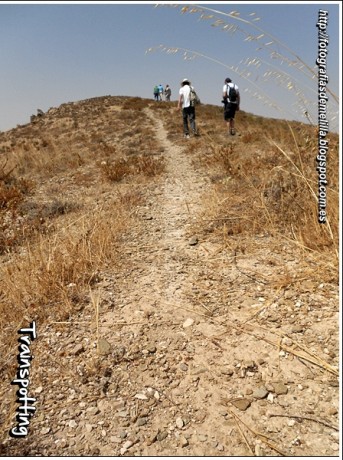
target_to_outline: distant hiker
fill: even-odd
[[[164,95],[165,93],[165,101],[170,101],[171,95],[171,89],[169,85],[167,84],[165,88]]]
[[[159,89],[158,85],[155,85],[153,91],[154,96],[154,100],[157,101],[159,100]]]
[[[224,114],[224,119],[226,122],[229,129],[229,133],[234,136],[236,132],[235,129],[235,122],[234,120],[236,111],[240,110],[240,95],[238,86],[232,82],[231,78],[226,78],[224,82],[223,91]]]
[[[159,100],[162,101],[162,98],[164,90],[163,86],[160,84],[158,85],[159,93]]]
[[[191,94],[192,90],[195,94],[195,91],[188,79],[184,79],[181,83],[181,87],[179,91],[178,109],[182,108],[183,123],[184,137],[189,139],[189,131],[188,120],[189,118],[190,126],[194,135],[198,137],[198,132],[197,132],[195,120],[196,116],[195,111],[195,105],[191,101]]]

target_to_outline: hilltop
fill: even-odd
[[[304,124],[263,118],[241,111],[237,117],[237,136],[227,137],[220,108],[202,104],[196,112],[200,138],[182,139],[182,119],[174,104],[137,98],[106,96],[60,105],[25,125],[0,134],[0,255],[1,259],[0,302],[2,323],[1,352],[1,455],[22,456],[171,456],[276,456],[338,456],[339,332],[338,253],[338,136],[330,133],[330,160],[328,164],[328,225],[320,225],[317,220],[316,183],[317,136],[313,127]],[[26,438],[12,440],[7,433],[16,423],[18,385],[11,385],[18,368],[18,329],[27,327],[35,319],[38,337],[29,345],[34,357],[31,364],[29,395],[36,398],[36,409]]]

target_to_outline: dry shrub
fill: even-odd
[[[130,176],[141,175],[149,177],[153,177],[163,173],[165,166],[163,158],[157,158],[146,155],[136,155],[132,154],[128,157],[123,157],[115,160],[110,163],[104,160],[101,164],[101,170],[104,178],[111,182],[119,182]]]
[[[118,158],[111,163],[104,161],[101,164],[101,170],[103,177],[107,180],[111,182],[119,182],[129,175],[131,171],[131,161],[126,158]]]
[[[142,174],[146,176],[151,177],[156,176],[163,173],[165,169],[165,164],[163,158],[158,158],[147,156],[142,155],[137,158],[135,163],[135,167],[139,174]]]

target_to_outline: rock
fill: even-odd
[[[148,400],[148,397],[144,394],[137,394],[133,397],[140,400]]]
[[[190,238],[189,243],[190,246],[194,246],[198,244],[198,238],[196,236],[192,236],[194,237]]]
[[[295,333],[302,333],[304,329],[304,327],[300,325],[296,325],[292,327],[292,332]]]
[[[143,426],[147,424],[148,420],[148,418],[146,417],[139,417],[137,420],[137,426]]]
[[[232,368],[226,367],[224,367],[220,369],[221,374],[229,376],[232,376],[234,374],[234,370]]]
[[[187,318],[183,324],[183,328],[187,328],[193,325],[194,321],[192,318]]]
[[[248,410],[246,409],[249,408],[251,404],[251,400],[250,400],[246,398],[239,398],[237,399],[232,401],[232,404],[237,408],[242,411]]]
[[[91,407],[87,408],[86,413],[87,411],[87,415],[94,416],[98,414],[99,414],[100,411],[99,408],[94,406],[95,407]]]
[[[72,355],[76,356],[83,352],[84,350],[84,348],[82,344],[77,344],[71,352]]]
[[[180,446],[183,448],[188,446],[189,444],[188,440],[183,436],[181,436],[180,439]]]
[[[169,432],[163,431],[161,433],[160,431],[157,435],[157,441],[161,441],[165,439],[166,437],[167,439],[168,433]]]
[[[268,390],[263,386],[258,388],[253,391],[253,397],[257,399],[264,399],[268,394]]]
[[[46,428],[42,428],[41,433],[41,434],[45,435],[49,433],[50,431],[50,427],[44,427]]]
[[[100,338],[98,344],[98,351],[100,355],[105,355],[109,354],[111,350],[111,346],[109,342],[106,339]]]
[[[133,445],[133,442],[131,441],[126,441],[123,445],[121,449],[120,450],[120,454],[123,455],[124,455],[129,448]]]
[[[179,417],[176,420],[176,424],[177,428],[181,429],[182,427],[183,429],[184,424],[183,420]]]
[[[184,363],[181,363],[179,366],[179,367],[181,370],[186,372],[188,369],[188,365]]]
[[[284,395],[288,393],[288,389],[286,385],[284,383],[280,382],[273,382],[272,384],[274,392],[278,395]]]
[[[331,415],[336,415],[338,412],[337,408],[332,407],[328,409],[328,414]]]
[[[202,434],[198,434],[198,436],[197,437],[200,442],[206,442],[208,438],[207,435]]]

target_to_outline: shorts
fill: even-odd
[[[227,121],[235,118],[235,114],[237,109],[237,104],[231,103],[227,103],[224,108],[224,117],[225,121]]]

